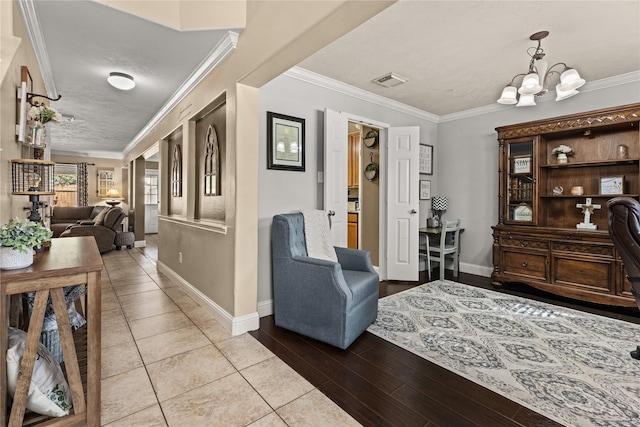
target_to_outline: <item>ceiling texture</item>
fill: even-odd
[[[495,104],[503,88],[517,74],[527,72],[530,58],[526,50],[536,45],[528,36],[544,29],[551,34],[541,42],[550,66],[560,61],[578,70],[587,83],[580,91],[637,79],[640,68],[640,1],[400,1],[299,64],[300,68],[419,109],[440,118],[474,109],[515,107]],[[63,120],[51,133],[52,152],[120,158],[154,117],[228,35],[229,30],[178,31],[91,1],[35,0],[34,4],[39,28],[45,40],[55,88],[62,98],[51,105],[67,118],[74,117],[75,121]],[[111,70],[133,74],[137,85],[130,91],[120,91],[108,85],[106,78]],[[371,81],[390,72],[406,78],[408,82],[393,88],[386,88]],[[237,34],[243,29],[230,29]]]

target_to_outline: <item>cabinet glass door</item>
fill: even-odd
[[[536,184],[535,164],[534,160],[535,144],[535,140],[529,139],[524,141],[517,141],[509,142],[507,146],[507,187],[505,192],[507,213],[506,217],[507,221],[517,223],[535,224],[537,219],[535,202],[537,193]]]

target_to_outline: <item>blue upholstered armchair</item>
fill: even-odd
[[[379,278],[372,266],[369,251],[335,247],[339,263],[308,257],[307,253],[304,230],[304,218],[301,213],[277,215],[273,218],[272,229],[272,261],[275,321],[276,325],[340,348],[345,349],[376,319],[379,289]]]

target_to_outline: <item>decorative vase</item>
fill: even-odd
[[[46,130],[45,125],[40,123],[41,122],[36,121],[34,126],[31,129],[29,135],[29,144],[34,147],[39,148],[46,148]]]
[[[26,253],[21,252],[11,247],[0,247],[0,269],[7,270],[19,269],[27,267],[33,264],[33,250],[31,250]]]
[[[557,156],[557,163],[560,164],[564,164],[568,163],[568,158],[566,154],[564,153],[558,153]]]

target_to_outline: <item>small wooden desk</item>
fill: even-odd
[[[7,300],[12,295],[36,291],[36,296],[27,334],[27,341],[21,364],[17,387],[8,423],[6,410],[7,406],[6,361],[0,364],[0,426],[21,426],[25,415],[26,398],[30,383],[48,297],[50,293],[56,315],[69,386],[72,397],[73,409],[71,415],[49,420],[46,425],[66,426],[85,425],[92,427],[100,426],[101,312],[101,274],[103,263],[94,238],[90,236],[52,239],[52,244],[49,250],[36,254],[33,265],[24,269],[0,271],[0,316],[6,328],[7,311]],[[86,402],[62,287],[87,283],[87,305],[85,314],[87,322],[87,379]],[[0,335],[0,354],[6,355],[8,340],[6,329]]]
[[[440,236],[442,232],[442,227],[425,227],[423,228],[419,228],[419,234],[425,236],[427,240],[435,236]],[[425,252],[420,251],[418,256],[422,256],[427,257],[427,253]],[[464,232],[464,228],[460,228],[460,233]],[[428,270],[429,266],[427,266]]]

